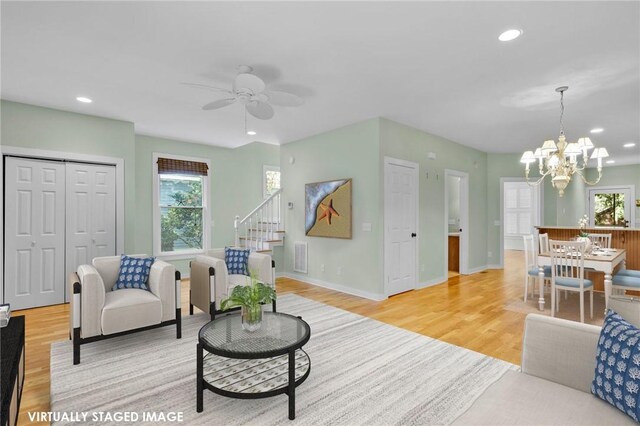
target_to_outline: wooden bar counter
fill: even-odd
[[[586,228],[585,232],[592,234],[602,233],[603,234],[612,234],[611,247],[626,250],[626,268],[631,269],[640,270],[640,229],[636,228],[626,228],[598,227],[596,228]],[[549,239],[558,240],[570,240],[578,236],[580,231],[579,227],[568,227],[538,226],[537,228],[540,234],[548,233]],[[594,289],[598,291],[604,291],[604,274],[601,272],[589,272],[587,278],[591,279],[594,283]]]

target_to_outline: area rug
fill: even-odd
[[[529,297],[525,303],[522,298],[515,299],[508,302],[505,307],[506,310],[528,314],[534,313],[551,316],[550,306],[551,300],[551,296],[548,292],[545,296],[545,311],[539,311],[538,306],[538,295],[533,298]],[[554,315],[559,318],[580,322],[579,292],[568,292],[566,300],[562,291],[561,293],[560,304],[560,310]],[[589,295],[587,292],[584,297],[584,315],[585,323],[602,326],[604,319],[604,311],[605,307],[604,294],[599,292],[594,292],[594,317],[590,319],[589,308]]]
[[[515,365],[292,294],[279,297],[277,310],[300,316],[310,324],[313,336],[304,348],[311,358],[311,375],[296,391],[296,425],[418,425],[450,423],[463,413],[484,390]],[[288,423],[286,394],[258,400],[242,400],[226,398],[204,390],[204,412],[196,413],[196,351],[197,331],[208,321],[205,314],[183,317],[183,338],[175,340],[175,327],[166,327],[83,345],[81,365],[72,366],[72,345],[69,341],[53,343],[51,350],[51,406],[53,412],[89,414],[82,424],[127,424],[123,416],[113,422],[94,413],[138,413],[136,424],[140,424],[143,413],[181,413],[182,425],[280,425]]]

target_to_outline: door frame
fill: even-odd
[[[449,189],[448,187],[449,177],[460,177],[460,205],[459,209],[460,213],[460,224],[462,231],[460,234],[460,253],[459,257],[460,269],[459,274],[468,276],[469,272],[469,173],[451,169],[445,169],[444,174],[444,259],[448,259],[448,233],[449,207],[448,203],[449,199]],[[445,260],[444,265],[443,277],[448,277],[448,260]]]
[[[409,161],[386,156],[383,158],[383,227],[384,225],[383,242],[383,285],[385,298],[389,298],[390,290],[388,286],[389,279],[388,272],[390,269],[389,249],[388,245],[390,238],[386,219],[388,216],[389,203],[390,199],[388,192],[388,184],[387,166],[393,165],[407,167],[414,170],[414,177],[415,183],[414,187],[415,209],[415,231],[417,235],[415,239],[415,260],[414,283],[414,289],[418,288],[419,278],[419,243],[420,239],[419,224],[419,178],[420,174],[419,169],[419,163]]]
[[[499,269],[504,269],[504,184],[508,182],[528,182],[524,177],[501,177],[499,190],[500,192],[500,210],[499,215],[500,219],[499,224],[500,228],[499,233]],[[533,227],[543,225],[544,221],[544,184],[540,184],[531,187],[535,190],[537,189],[538,206],[537,217],[537,221],[533,220],[539,224]]]
[[[48,150],[1,145],[0,150],[2,165],[2,182],[4,182],[4,156],[10,156],[46,160],[80,162],[115,166],[116,170],[116,252],[120,253],[124,253],[125,228],[125,197],[124,190],[125,186],[124,179],[124,159],[116,157],[103,156]],[[4,301],[4,217],[2,217],[2,240],[0,246],[0,277],[2,281],[2,285],[0,285],[0,301]],[[2,193],[4,201],[4,185],[2,185]]]

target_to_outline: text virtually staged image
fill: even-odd
[[[120,1],[0,1],[0,223],[0,425],[328,425],[332,426],[451,425],[616,425],[640,423],[640,1]]]

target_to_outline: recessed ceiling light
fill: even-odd
[[[77,96],[79,97],[76,97],[76,100],[83,103],[90,103],[93,101],[90,98],[81,96]]]
[[[509,29],[500,34],[499,37],[498,37],[500,41],[509,41],[513,40],[517,38],[522,34],[522,30],[518,29]]]
[[[249,130],[248,132],[247,130],[247,135],[253,136],[257,134],[255,131],[251,130]]]
[[[615,160],[607,160],[606,163],[609,164],[614,164],[615,162]]]
[[[595,129],[591,129],[590,132],[590,133],[594,134],[592,133],[600,133],[604,131],[604,129],[602,128],[593,128]]]
[[[630,142],[631,143],[626,143],[622,146],[626,148],[631,148],[636,146],[636,143]]]

